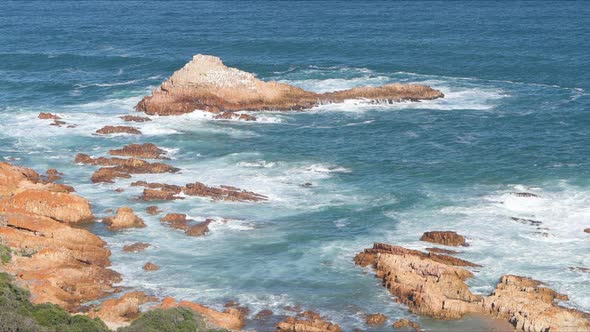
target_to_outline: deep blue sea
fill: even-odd
[[[53,167],[65,173],[64,181],[91,200],[96,217],[109,215],[104,211],[126,205],[135,209],[149,227],[112,234],[100,222],[91,228],[105,239],[112,251],[113,268],[125,276],[122,284],[159,295],[200,302],[220,309],[227,300],[236,300],[256,311],[268,308],[281,315],[289,305],[318,311],[347,330],[364,328],[363,313],[384,312],[391,320],[411,316],[427,328],[455,326],[414,316],[394,300],[370,271],[353,266],[353,255],[379,241],[422,250],[430,245],[418,240],[425,230],[454,230],[466,236],[471,246],[462,248],[460,257],[483,265],[469,282],[474,292],[489,294],[502,274],[511,273],[537,278],[571,298],[564,305],[590,311],[590,274],[574,267],[590,267],[590,235],[582,231],[590,226],[590,4],[586,1],[448,1],[374,2],[348,1],[274,2],[38,1],[1,1],[0,6],[0,158],[41,171]],[[124,124],[119,115],[134,114],[133,105],[198,53],[220,56],[227,65],[255,73],[262,80],[277,80],[320,92],[393,82],[412,82],[430,85],[446,93],[443,100],[380,106],[351,103],[322,106],[303,113],[260,113],[260,122],[216,121],[197,113],[172,117],[152,117],[152,121],[137,125],[145,135],[93,136],[93,132],[105,125]],[[157,204],[167,212],[185,213],[194,218],[231,219],[212,223],[210,235],[196,239],[160,224],[159,217],[145,214],[147,204],[136,199],[142,188],[128,186],[135,180],[181,184],[198,181],[211,185],[232,185],[270,196],[267,203],[224,203],[195,198]],[[172,165],[183,169],[178,175],[138,175],[112,184],[91,184],[90,177],[95,168],[72,163],[78,152],[104,157],[110,149],[149,141],[169,150]],[[40,111],[57,113],[76,128],[56,127],[36,117]],[[122,253],[122,246],[139,240],[155,245],[141,254]],[[141,268],[149,260],[162,268],[148,274]],[[541,226],[520,223],[511,217],[541,221]],[[513,192],[534,192],[539,198],[516,197]]]

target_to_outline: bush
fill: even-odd
[[[0,261],[4,264],[8,263],[11,259],[11,249],[1,244],[0,245]]]
[[[149,311],[143,314],[130,325],[130,326],[118,329],[118,332],[196,332],[217,332],[228,331],[221,329],[211,329],[207,328],[204,319],[189,309],[185,308],[172,308],[167,310],[159,309]]]

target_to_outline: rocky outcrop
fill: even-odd
[[[133,209],[126,207],[122,207],[117,210],[116,216],[112,217],[107,217],[103,219],[103,222],[108,225],[109,230],[119,230],[129,228],[145,227],[146,226],[143,220],[134,214]]]
[[[200,304],[187,301],[181,301],[177,303],[175,299],[171,298],[165,298],[160,305],[161,308],[166,309],[176,307],[183,307],[188,308],[204,316],[210,324],[223,328],[234,330],[240,330],[245,324],[245,316],[238,310],[230,307],[223,312],[221,312]]]
[[[442,319],[457,319],[470,312],[478,312],[481,296],[471,293],[465,281],[472,276],[472,272],[453,265],[453,261],[446,258],[450,256],[429,254],[396,246],[376,243],[371,249],[367,249],[355,257],[355,264],[363,266],[373,266],[377,276],[382,279],[384,284],[397,299],[401,303],[407,305],[411,311],[417,314],[426,315]]]
[[[62,118],[56,114],[48,113],[41,112],[38,116],[39,119],[47,119],[58,120]]]
[[[157,265],[150,262],[148,262],[143,266],[143,270],[148,271],[156,271],[160,269],[161,268]]]
[[[162,200],[168,200],[183,199],[177,194],[183,193],[188,196],[194,196],[210,198],[216,201],[220,200],[241,202],[248,201],[263,201],[268,199],[266,196],[231,186],[222,185],[218,187],[211,187],[199,182],[188,184],[183,187],[177,185],[173,185],[158,183],[148,183],[144,181],[138,181],[131,184],[133,186],[142,186],[147,187],[140,198],[147,201]]]
[[[134,127],[126,126],[106,126],[96,131],[96,134],[106,135],[109,134],[128,133],[126,134],[141,134],[140,130]]]
[[[160,213],[162,211],[156,206],[148,206],[146,209],[146,213],[150,214],[151,215],[156,215]]]
[[[237,201],[263,201],[268,199],[266,196],[237,188],[236,187],[223,185],[218,188],[208,186],[199,182],[188,184],[183,188],[183,193],[189,196],[207,197],[214,200]]]
[[[151,246],[149,243],[137,242],[138,243],[128,244],[130,245],[126,245],[121,249],[125,252],[130,252],[134,253],[143,251]]]
[[[272,110],[283,111],[308,109],[321,104],[334,103],[339,103],[349,99],[364,99],[370,102],[387,103],[406,100],[416,101],[434,99],[444,97],[442,93],[427,86],[410,84],[389,84],[378,87],[361,87],[348,90],[320,94],[308,91],[286,84],[272,81],[266,82],[259,80],[252,74],[234,68],[226,67],[218,57],[199,54],[173,75],[149,96],[142,99],[136,106],[137,110],[153,115],[177,115],[200,110],[218,114],[222,118],[231,118],[235,115],[226,114],[242,110],[249,111]]]
[[[120,149],[110,150],[109,154],[117,156],[128,156],[136,158],[157,159],[169,159],[165,157],[166,151],[158,147],[154,144],[150,143],[145,143],[143,144],[130,144]]]
[[[543,287],[541,282],[529,278],[511,275],[504,275],[494,292],[484,299],[482,304],[485,312],[495,317],[507,320],[518,330],[527,331],[590,331],[590,315],[577,310],[567,308],[557,305],[556,300],[568,300],[568,296],[560,294],[549,288]]]
[[[282,332],[340,332],[341,328],[337,325],[324,320],[318,316],[313,315],[309,317],[296,318],[294,317],[288,317],[283,321],[277,324],[277,331]]]
[[[144,117],[131,115],[127,115],[118,117],[127,122],[147,122],[152,120],[148,117]]]
[[[387,316],[383,314],[379,313],[375,314],[367,314],[365,318],[365,321],[368,326],[383,326],[387,320]]]
[[[81,303],[97,299],[117,291],[113,284],[120,281],[119,274],[107,268],[110,264],[110,253],[101,239],[85,230],[70,227],[67,223],[76,223],[93,218],[88,202],[81,197],[66,193],[50,191],[56,189],[52,183],[40,183],[38,174],[31,169],[13,166],[9,164],[0,164],[0,234],[1,242],[10,247],[13,253],[12,258],[5,268],[30,289],[33,303],[51,302],[70,310],[77,308]]]
[[[452,231],[432,231],[428,232],[425,232],[420,239],[422,241],[440,244],[450,246],[465,246],[466,242],[464,237]]]
[[[404,318],[405,319],[396,320],[398,321],[394,322],[393,327],[394,329],[398,329],[411,328],[415,330],[413,331],[420,332],[421,330],[420,326],[418,323]]]
[[[528,278],[509,275],[503,276],[495,291],[487,297],[473,294],[468,288],[465,281],[472,276],[471,272],[457,266],[453,260],[449,260],[443,255],[429,254],[396,246],[376,243],[373,248],[367,249],[355,257],[355,263],[362,266],[372,266],[379,278],[383,279],[383,284],[395,296],[397,301],[408,306],[413,313],[444,319],[457,319],[466,314],[485,314],[508,321],[519,330],[535,332],[556,331],[585,331],[590,329],[590,317],[587,313],[559,306],[555,300],[567,300],[567,296],[561,295],[550,289],[541,286],[540,282]]]
[[[157,301],[157,299],[147,295],[143,292],[130,292],[118,298],[106,300],[100,304],[100,307],[96,310],[89,312],[89,316],[93,318],[97,317],[101,319],[112,329],[116,329],[119,327],[127,325],[133,320],[139,317],[141,313],[140,309],[140,305],[151,302]]]
[[[163,163],[152,163],[139,159],[133,158],[127,159],[114,157],[112,158],[107,158],[103,157],[93,158],[85,154],[78,154],[75,159],[75,163],[78,163],[91,165],[110,166],[108,167],[102,167],[94,173],[91,179],[93,183],[106,182],[113,183],[115,178],[130,178],[132,174],[149,174],[172,173],[177,173],[180,169],[174,167]]]
[[[214,220],[208,219],[202,222],[198,223],[191,219],[187,219],[185,214],[169,213],[160,220],[161,222],[169,225],[170,227],[184,231],[186,235],[193,236],[202,236],[209,232],[208,225]]]

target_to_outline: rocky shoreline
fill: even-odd
[[[96,221],[90,201],[74,193],[76,189],[61,182],[61,174],[54,168],[41,175],[32,169],[0,162],[0,243],[10,251],[10,259],[0,266],[0,272],[7,272],[15,277],[17,284],[29,290],[31,303],[54,303],[72,313],[102,320],[112,329],[129,325],[146,312],[184,308],[203,317],[212,329],[242,330],[249,320],[280,331],[321,332],[340,332],[341,328],[316,312],[292,308],[292,315],[276,315],[267,309],[250,316],[247,308],[236,303],[227,303],[223,312],[197,303],[169,298],[159,299],[143,292],[126,290],[116,285],[122,281],[120,273],[111,269],[110,252],[105,242],[90,232],[75,226]],[[376,243],[353,258],[356,265],[371,268],[398,302],[406,306],[412,313],[444,320],[457,319],[473,314],[506,321],[518,331],[590,331],[589,313],[563,307],[556,302],[567,300],[567,296],[558,293],[531,278],[512,275],[503,275],[495,290],[487,296],[472,293],[466,281],[474,275],[471,269],[482,266],[453,256],[461,252],[439,247],[427,248],[425,252],[388,244]],[[445,97],[440,91],[421,85],[388,84],[380,87],[360,87],[347,90],[319,94],[278,82],[265,82],[246,72],[225,66],[220,59],[212,56],[196,55],[193,59],[138,104],[136,109],[149,115],[180,115],[198,110],[214,114],[214,118],[256,121],[256,116],[241,112],[270,110],[283,111],[298,111],[329,103],[338,103],[351,99],[371,103],[430,100]],[[107,156],[97,157],[79,153],[73,162],[83,167],[98,167],[89,180],[93,183],[114,183],[119,179],[129,179],[138,174],[158,174],[183,172],[171,164],[166,151],[151,143],[141,143],[110,150]],[[188,184],[175,184],[135,181],[130,186],[145,188],[138,200],[158,202],[196,197],[213,201],[243,202],[263,204],[270,198],[261,194],[227,185],[209,185],[196,181]],[[175,231],[181,231],[190,236],[206,236],[213,219],[198,222],[173,211],[161,211],[155,204],[146,210],[152,216],[165,212],[158,220]],[[110,231],[146,227],[146,222],[136,215],[132,207],[122,206],[102,220]],[[467,238],[450,230],[425,232],[421,240],[430,244],[458,247],[468,246]],[[142,136],[141,130],[131,126],[106,126],[96,131],[97,135],[123,134]],[[364,315],[366,326],[383,328],[389,318],[380,313],[368,313]],[[420,330],[419,324],[404,318],[395,322],[389,329],[408,328]],[[138,242],[127,244],[122,251],[139,254],[151,244]],[[66,124],[59,116],[42,112],[38,118],[55,121],[50,125],[61,126]],[[125,122],[156,121],[148,117],[127,115],[120,118]],[[144,267],[145,273],[159,269],[157,265],[147,261]],[[87,303],[103,301],[96,305]]]

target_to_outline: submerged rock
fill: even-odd
[[[135,215],[132,208],[127,207],[122,207],[117,210],[116,216],[112,217],[107,217],[103,219],[103,222],[108,225],[110,230],[119,230],[129,228],[144,227],[146,226],[142,219]]]
[[[150,121],[152,120],[148,117],[137,116],[131,115],[127,115],[123,116],[120,116],[121,119],[128,122],[145,122]]]
[[[125,252],[131,252],[136,253],[134,252],[139,252],[143,251],[151,246],[149,243],[139,242],[128,245],[126,245],[121,249]]]
[[[585,233],[590,233],[590,228],[587,228],[585,229],[584,230]]]
[[[148,262],[143,266],[143,270],[148,271],[155,271],[160,269],[160,267],[159,266],[154,264],[150,262]]]
[[[428,232],[425,232],[420,239],[422,241],[440,244],[450,246],[463,246],[467,245],[464,237],[452,231],[432,231]]]
[[[389,84],[378,87],[359,87],[348,90],[317,94],[286,84],[273,81],[267,82],[259,80],[252,74],[233,68],[225,66],[219,57],[198,54],[194,56],[192,60],[174,74],[149,96],[144,98],[136,105],[136,109],[151,115],[177,115],[200,110],[218,114],[222,118],[233,118],[232,112],[243,110],[250,111],[276,110],[281,111],[308,109],[318,105],[330,103],[339,103],[349,99],[363,99],[371,102],[388,103],[396,101],[409,100],[413,101],[434,99],[444,97],[442,93],[427,86],[411,84]]]
[[[375,314],[367,314],[365,318],[366,324],[369,326],[380,326],[384,325],[387,320],[387,316],[383,314],[379,313]]]
[[[142,144],[130,144],[126,146],[121,149],[110,150],[108,154],[119,156],[128,156],[136,158],[159,159],[169,159],[165,157],[166,151],[158,147],[154,144],[150,143],[146,143]]]
[[[141,134],[140,130],[134,127],[126,126],[106,126],[96,131],[96,134],[106,135],[109,134],[126,133],[129,134]]]

